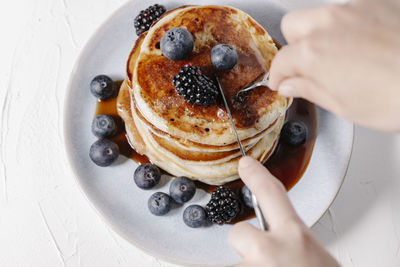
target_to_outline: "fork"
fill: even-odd
[[[252,82],[242,89],[240,90],[236,93],[236,97],[239,97],[239,95],[245,92],[247,92],[256,88],[260,86],[268,86],[269,82],[269,72],[266,74],[265,74],[262,80],[258,82]]]

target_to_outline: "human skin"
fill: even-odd
[[[241,222],[235,225],[230,231],[228,240],[232,248],[234,248],[244,261],[238,266],[244,266],[287,267],[291,266],[302,267],[338,267],[339,265],[335,260],[316,240],[311,233],[308,228],[301,220],[296,213],[287,196],[286,191],[282,183],[269,173],[269,171],[260,163],[250,157],[243,157],[239,163],[239,175],[259,201],[261,209],[268,225],[268,231],[261,231],[250,224],[246,222]]]
[[[305,98],[334,113],[358,124],[379,130],[396,132],[400,132],[400,0],[385,0],[379,1],[365,0],[351,2],[344,5],[333,5],[312,9],[293,11],[284,16],[281,26],[282,32],[288,43],[277,54],[272,63],[270,73],[270,87],[278,91],[281,95]]]
[[[283,18],[281,27],[288,44],[279,51],[272,62],[270,73],[270,88],[277,90],[281,95],[304,98],[356,123],[379,130],[400,132],[400,1],[396,0],[359,0],[343,5],[333,5],[312,9],[290,12]],[[268,231],[262,231],[245,222],[237,223],[229,232],[229,243],[244,260],[239,266],[249,266],[284,267],[288,266],[309,267],[335,267],[340,266],[333,258],[315,239],[293,209],[282,184],[262,165],[249,157],[244,157],[239,164],[239,175],[252,192],[256,195],[269,227]]]

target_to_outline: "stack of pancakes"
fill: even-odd
[[[237,166],[241,156],[232,127],[222,101],[210,107],[195,106],[188,103],[177,93],[171,80],[185,64],[199,66],[204,74],[212,78],[217,75],[230,106],[233,118],[246,153],[262,162],[266,161],[275,148],[285,117],[286,111],[292,100],[281,96],[265,87],[258,87],[243,97],[237,98],[235,93],[248,84],[262,77],[268,72],[271,61],[277,51],[275,44],[266,31],[247,14],[234,8],[222,6],[184,6],[166,13],[146,32],[139,36],[134,45],[127,63],[127,77],[122,86],[118,98],[118,112],[125,122],[127,134],[131,145],[138,153],[146,155],[153,163],[173,175],[184,176],[213,185],[220,185],[238,178]],[[160,40],[164,33],[173,27],[183,27],[192,33],[195,42],[193,52],[186,60],[172,61],[163,56],[160,47]],[[230,44],[236,48],[239,57],[237,65],[231,71],[221,72],[216,70],[210,61],[210,52],[212,47],[221,43]]]

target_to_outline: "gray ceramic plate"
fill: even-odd
[[[124,78],[125,62],[135,38],[133,26],[133,19],[138,12],[154,2],[142,1],[133,1],[128,3],[111,16],[94,35],[83,50],[72,73],[65,103],[65,143],[70,162],[80,185],[90,201],[108,224],[117,232],[133,244],[152,255],[171,262],[189,265],[231,265],[239,262],[239,257],[228,247],[227,234],[231,226],[216,226],[200,229],[191,229],[184,225],[182,218],[183,208],[176,209],[164,217],[155,217],[148,212],[147,201],[152,192],[139,190],[134,183],[132,177],[137,164],[121,156],[116,164],[107,168],[96,167],[90,160],[88,154],[90,146],[96,139],[91,133],[90,126],[94,114],[96,101],[89,91],[89,84],[92,78],[99,74],[107,74],[115,80]],[[325,111],[318,109],[318,135],[310,163],[301,180],[290,190],[289,195],[298,213],[308,226],[312,225],[323,215],[334,199],[341,185],[346,172],[352,148],[353,136],[353,125]],[[279,30],[280,19],[287,9],[277,1],[268,1],[238,0],[236,1],[218,1],[218,4],[230,5],[246,11],[264,26],[278,41],[283,42]],[[191,203],[205,204],[209,198],[202,190],[198,190]],[[176,1],[163,3],[169,9],[189,2]],[[157,189],[164,192],[168,192],[168,179],[164,179]],[[200,4],[212,4],[212,1],[201,1]],[[255,218],[250,223],[256,224]]]

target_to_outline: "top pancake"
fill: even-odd
[[[260,87],[254,90],[240,103],[232,100],[236,92],[268,71],[271,61],[277,50],[273,41],[266,31],[247,14],[239,10],[230,7],[216,6],[203,6],[199,7],[188,7],[170,12],[153,25],[144,38],[139,57],[132,75],[132,85],[136,104],[141,114],[151,123],[161,130],[175,136],[203,144],[224,145],[232,144],[236,142],[227,114],[222,102],[207,108],[189,104],[177,94],[171,80],[183,65],[189,63],[200,67],[205,74],[211,77],[218,76],[228,101],[241,139],[246,139],[255,135],[267,128],[279,117],[286,112],[290,100],[280,96],[266,87]],[[173,27],[184,27],[192,33],[195,43],[193,52],[187,59],[180,61],[172,61],[163,56],[159,47],[159,43],[164,33]],[[226,43],[235,47],[239,56],[238,63],[232,70],[225,72],[216,71],[210,61],[210,52],[212,47],[220,43]]]
[[[120,116],[124,119],[128,136],[130,136],[130,141],[139,139],[131,137],[136,134],[137,131],[134,126],[132,120],[133,112],[152,132],[152,134],[157,136],[156,138],[168,139],[168,141],[173,142],[182,149],[186,150],[202,152],[224,152],[240,149],[237,143],[221,146],[197,143],[189,140],[176,137],[169,134],[157,128],[145,119],[137,109],[134,98],[129,94],[132,94],[132,82],[127,78],[121,88],[118,97],[118,103],[117,105]],[[140,53],[140,49],[143,43],[144,38],[148,32],[145,32],[138,37],[133,46],[126,65],[127,77],[131,77]],[[241,140],[244,148],[251,147],[267,134],[275,127],[278,120],[277,120],[268,127],[250,138]],[[142,144],[132,144],[135,149],[141,154],[145,153],[141,145]],[[129,89],[130,93],[125,92]],[[181,9],[185,7],[180,7]]]

